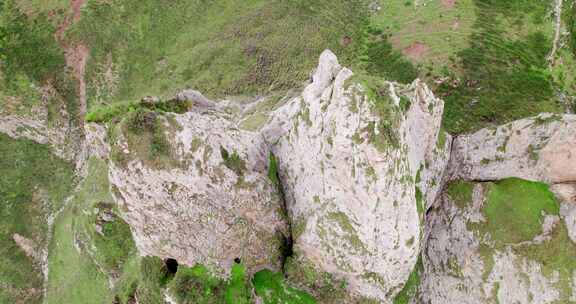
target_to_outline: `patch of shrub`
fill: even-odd
[[[382,77],[388,80],[404,83],[409,83],[418,77],[418,71],[416,67],[398,51],[394,49],[388,40],[388,36],[380,29],[369,26],[367,26],[365,37],[365,49],[361,57],[361,66],[372,76],[377,76]]]
[[[120,102],[104,106],[96,106],[86,114],[85,119],[88,122],[104,123],[109,122],[115,119],[131,113],[144,111],[162,113],[176,113],[181,114],[189,111],[192,106],[191,101],[181,101],[174,99],[170,100],[147,103],[148,102]]]
[[[88,122],[94,122],[99,123],[110,122],[115,118],[120,117],[129,113],[136,111],[138,108],[138,104],[134,102],[126,102],[122,103],[116,103],[111,105],[105,106],[96,106],[87,113],[85,119]]]
[[[244,172],[246,169],[246,164],[245,162],[239,155],[236,151],[233,151],[231,155],[224,147],[221,147],[220,150],[222,159],[224,160],[224,165],[229,169],[235,172],[238,176],[242,176]]]

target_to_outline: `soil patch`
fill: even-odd
[[[442,0],[441,2],[443,7],[446,8],[450,8],[448,9],[454,8],[454,7],[456,4],[456,0]]]
[[[415,42],[401,51],[407,57],[413,60],[417,61],[423,58],[427,52],[428,52],[429,48],[426,44],[419,42]]]

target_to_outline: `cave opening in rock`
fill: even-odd
[[[170,274],[174,274],[177,272],[178,268],[179,265],[177,260],[172,258],[167,258],[165,261],[165,265],[167,270]]]
[[[240,257],[236,257],[234,260],[234,261],[236,264],[240,264],[241,262],[241,258]]]

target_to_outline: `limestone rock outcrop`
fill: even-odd
[[[523,119],[495,128],[483,129],[473,134],[460,136],[455,140],[450,170],[453,178],[469,180],[496,180],[511,177],[518,177],[531,180],[537,180],[555,184],[576,181],[576,167],[574,163],[576,159],[576,115],[541,114],[535,117]]]
[[[324,52],[311,83],[300,96],[293,99],[273,114],[270,123],[263,128],[264,137],[273,144],[272,150],[277,158],[287,206],[292,224],[294,254],[291,272],[305,272],[308,267],[317,272],[330,274],[334,281],[343,280],[348,284],[347,293],[359,298],[372,299],[387,304],[402,288],[416,262],[420,248],[423,214],[425,206],[424,198],[432,198],[441,186],[430,187],[437,174],[427,173],[429,166],[442,173],[449,156],[449,143],[437,144],[443,107],[443,102],[435,98],[425,84],[419,81],[406,86],[377,79],[362,80],[354,77],[352,71],[341,67],[332,52]],[[313,286],[321,286],[322,282],[314,282]]]
[[[126,220],[132,228],[135,240],[141,254],[175,259],[186,265],[203,264],[223,276],[237,257],[251,270],[266,267],[279,271],[282,260],[282,251],[289,234],[280,194],[267,175],[268,153],[262,138],[256,133],[239,130],[222,113],[200,109],[179,115],[169,114],[158,118],[157,135],[166,139],[167,155],[156,157],[152,162],[141,149],[147,134],[136,137],[121,125],[116,127],[117,136],[112,143],[110,178],[116,198]]]

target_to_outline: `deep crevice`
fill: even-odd
[[[281,253],[281,268],[284,272],[285,265],[288,258],[293,256],[293,245],[292,224],[292,220],[285,195],[284,187],[282,182],[283,180],[281,177],[278,166],[277,160],[272,152],[270,150],[270,159],[273,159],[275,164],[274,176],[268,176],[274,180],[280,197],[281,205],[282,209],[285,214],[287,219],[288,233],[287,235],[281,232],[278,233],[281,239],[280,251]]]

